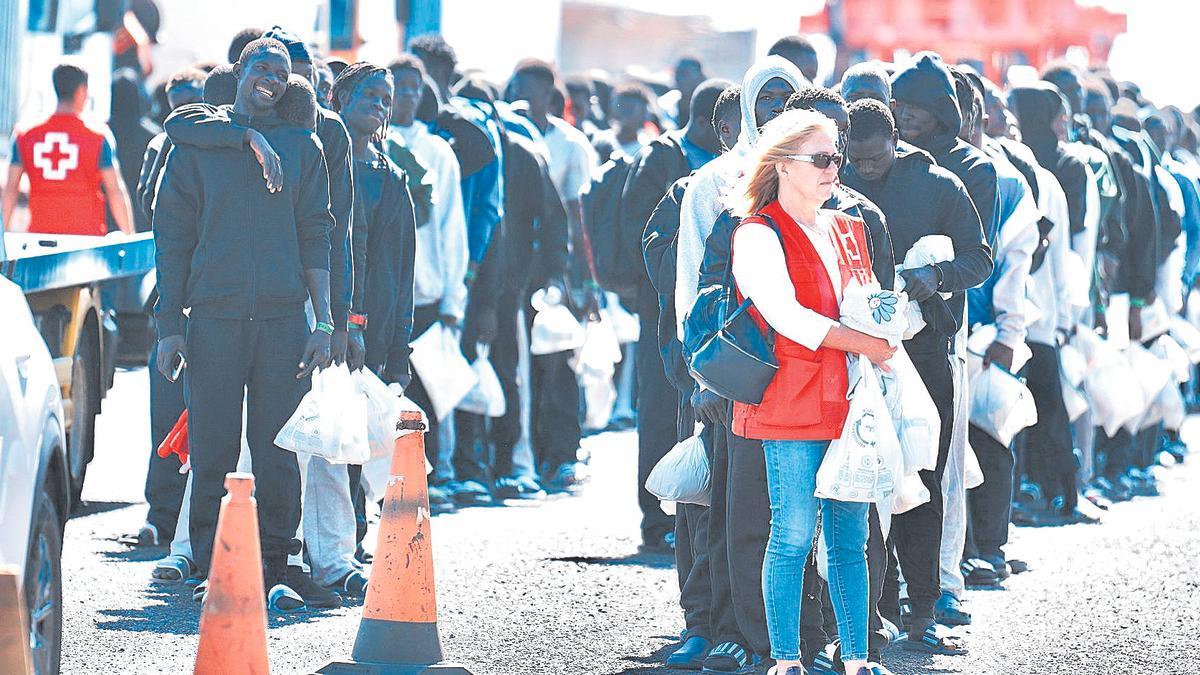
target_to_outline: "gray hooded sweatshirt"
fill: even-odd
[[[694,303],[698,292],[699,274],[707,239],[720,213],[728,207],[727,199],[731,190],[743,171],[746,157],[758,142],[759,134],[755,116],[755,102],[760,91],[768,81],[777,78],[785,80],[797,91],[807,81],[798,69],[790,62],[778,56],[767,56],[750,67],[743,80],[741,102],[742,124],[739,139],[734,148],[706,165],[694,174],[681,203],[680,224],[677,239],[677,260],[675,305],[677,334],[682,340],[684,319]]]

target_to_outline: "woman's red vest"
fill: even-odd
[[[734,402],[732,431],[741,437],[764,440],[831,440],[840,437],[848,411],[848,370],[846,352],[825,347],[813,351],[776,333],[774,350],[780,367],[758,406]],[[789,276],[794,286],[798,303],[836,321],[840,316],[837,295],[826,268],[805,232],[775,200],[761,211],[775,220],[779,231]],[[873,279],[864,222],[839,212],[822,211],[823,216],[833,216],[843,278]],[[767,325],[755,308],[750,310],[755,320],[764,331]],[[764,222],[761,218],[751,217],[742,222]]]

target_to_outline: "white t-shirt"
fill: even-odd
[[[551,179],[564,202],[568,202],[579,199],[590,183],[591,171],[596,164],[595,153],[586,136],[564,120],[549,115],[549,125],[544,134],[544,139],[550,155],[549,170]]]

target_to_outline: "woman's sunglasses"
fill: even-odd
[[[845,157],[839,153],[817,153],[815,154],[801,154],[785,155],[784,158],[809,163],[821,171],[827,168],[831,165],[841,168]]]

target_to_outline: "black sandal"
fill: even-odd
[[[904,649],[935,655],[958,656],[967,654],[968,650],[958,639],[952,636],[938,636],[936,623],[935,624],[928,627],[921,635],[919,640],[908,639],[903,642]]]
[[[756,670],[758,659],[741,646],[734,642],[723,642],[715,647],[704,660],[702,670],[702,675],[752,675]]]

